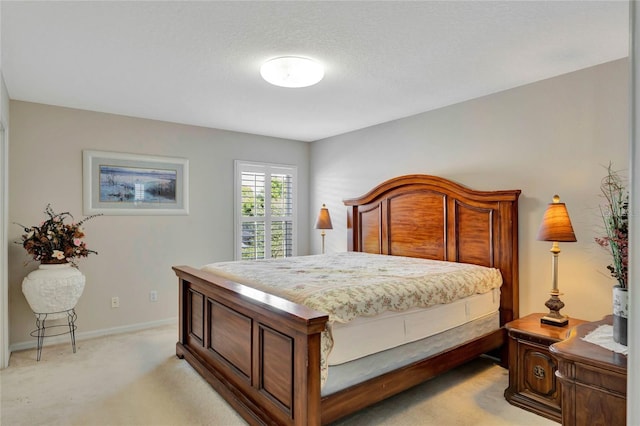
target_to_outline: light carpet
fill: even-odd
[[[9,368],[0,371],[0,422],[3,426],[72,425],[136,426],[211,425],[233,426],[246,424],[206,382],[184,361],[174,356],[178,330],[175,325],[85,340],[77,341],[77,353],[73,354],[70,343],[44,347],[41,361],[37,363],[35,349],[12,353]],[[489,426],[512,425],[558,425],[556,423],[511,405],[504,400],[503,393],[508,384],[508,372],[487,358],[481,358],[412,389],[339,421],[334,425],[397,425],[402,426],[425,425],[484,425]]]

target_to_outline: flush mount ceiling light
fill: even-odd
[[[309,58],[286,56],[272,59],[264,63],[260,70],[261,76],[268,82],[274,85],[283,87],[296,88],[311,86],[319,82],[324,76],[324,70],[321,64]]]

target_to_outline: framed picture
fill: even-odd
[[[98,151],[84,150],[83,155],[83,214],[88,215],[101,213],[107,215],[188,215],[188,159]]]

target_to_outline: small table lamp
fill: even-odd
[[[332,229],[332,224],[330,216],[328,209],[324,203],[321,208],[315,225],[315,229],[321,229],[322,243],[322,254],[326,253],[325,252],[325,229]]]
[[[537,240],[554,242],[550,250],[553,255],[552,260],[552,276],[553,286],[550,293],[551,297],[544,305],[549,309],[549,313],[541,318],[541,323],[557,326],[566,326],[568,323],[568,317],[560,314],[559,312],[565,305],[559,298],[560,293],[558,289],[558,256],[560,252],[558,242],[577,242],[565,204],[560,202],[560,197],[554,194],[553,202],[549,204],[545,212],[544,217],[537,234]]]

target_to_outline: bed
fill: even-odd
[[[329,423],[400,392],[488,352],[501,356],[503,365],[507,363],[504,324],[518,317],[518,190],[476,191],[440,177],[424,175],[406,175],[382,183],[361,197],[344,200],[347,210],[348,251],[385,255],[438,260],[485,266],[499,270],[502,280],[497,311],[497,327],[435,353],[429,352],[405,365],[367,378],[359,383],[343,386],[329,393],[322,386],[322,336],[329,324],[329,315],[213,272],[187,266],[177,266],[173,268],[179,279],[179,340],[176,346],[177,356],[184,359],[251,424],[317,425]],[[463,334],[454,329],[450,333],[460,338]]]

